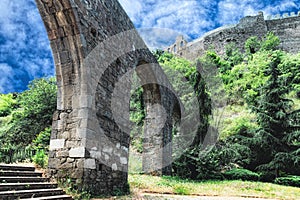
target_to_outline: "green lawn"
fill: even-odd
[[[199,182],[188,180],[184,180],[174,177],[156,177],[144,175],[131,174],[129,176],[129,180],[131,191],[138,193],[144,192],[148,193],[173,194],[187,195],[212,196],[229,196],[252,197],[256,197],[273,199],[292,200],[300,199],[300,188],[283,186],[269,183],[256,182],[242,181],[209,181]]]

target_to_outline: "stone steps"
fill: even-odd
[[[41,189],[45,188],[47,189],[52,188],[56,188],[59,186],[55,183],[42,182],[40,183],[4,183],[0,184],[0,191],[4,191],[21,190],[26,190],[37,189]]]
[[[0,164],[0,170],[4,170],[19,171],[27,171],[27,172],[29,171],[33,172],[35,171],[35,167],[29,166],[22,166],[14,165],[4,164]]]
[[[30,172],[22,171],[4,171],[0,170],[0,176],[7,177],[11,177],[9,176],[15,177],[13,176],[24,177],[41,177],[43,173],[41,172],[34,172],[28,171]]]
[[[57,196],[41,197],[36,198],[32,198],[20,199],[23,200],[73,200],[73,198],[67,195],[57,195]]]
[[[28,166],[6,165],[0,164],[0,199],[3,200],[29,199],[34,200],[34,199],[45,200],[70,200],[74,199],[70,196],[66,195],[62,189],[58,188],[56,183],[50,183],[48,178],[42,177],[42,172],[36,172],[34,167]]]
[[[0,199],[4,199],[11,200],[21,198],[41,197],[48,196],[52,196],[65,194],[63,190],[58,188],[54,188],[52,189],[44,189],[26,190],[22,190],[8,191],[4,191],[0,192]]]
[[[11,176],[3,177],[5,176],[0,176],[0,183],[20,183],[37,182],[45,182],[49,181],[49,179],[44,177],[25,177]]]

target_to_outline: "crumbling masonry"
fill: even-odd
[[[298,53],[300,49],[300,11],[297,13],[285,14],[282,16],[277,15],[273,17],[269,16],[265,20],[263,13],[259,12],[257,16],[249,16],[242,18],[238,24],[224,26],[207,33],[202,37],[188,43],[182,36],[178,36],[175,43],[165,49],[167,51],[190,60],[194,60],[204,54],[204,52],[210,48],[214,48],[218,53],[222,54],[224,53],[226,44],[234,43],[239,49],[243,50],[245,41],[252,36],[256,36],[259,38],[265,37],[268,32],[272,32],[280,38],[281,42],[279,48],[291,53]]]

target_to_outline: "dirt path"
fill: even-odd
[[[260,198],[256,198],[236,197],[226,197],[208,196],[191,196],[173,195],[167,195],[149,194],[140,194],[146,198],[144,199],[158,200],[267,200],[265,199]],[[272,200],[274,200],[273,198]]]
[[[158,194],[144,193],[140,193],[140,194],[132,196],[124,197],[113,197],[101,199],[91,199],[94,200],[116,200],[114,199],[123,200],[277,200],[275,199],[265,199],[261,198],[241,197],[227,197],[207,196],[192,196],[172,195]]]

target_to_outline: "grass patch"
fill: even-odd
[[[144,175],[132,174],[128,176],[131,189],[133,191],[152,193],[167,194],[193,195],[202,196],[230,196],[251,197],[270,198],[284,200],[294,200],[299,199],[300,188],[284,186],[269,183],[255,182],[232,180],[234,181],[206,181],[200,182],[189,180],[185,180],[174,177],[162,176],[164,177],[156,177]]]
[[[137,174],[142,173],[142,154],[137,152],[136,150],[131,150],[134,148],[130,148],[129,159],[129,165],[128,165],[129,167],[128,172],[131,174]]]

